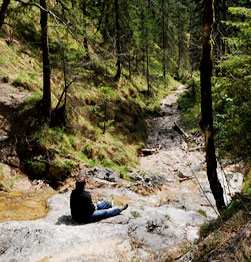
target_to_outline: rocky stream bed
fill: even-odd
[[[168,261],[167,259],[179,258],[187,247],[199,240],[199,229],[202,224],[217,217],[217,213],[205,171],[205,158],[199,137],[189,137],[178,124],[179,116],[177,101],[179,94],[185,91],[185,86],[180,86],[177,91],[170,91],[166,98],[162,101],[161,110],[157,116],[148,119],[148,126],[149,132],[147,146],[140,159],[140,170],[131,170],[130,176],[134,182],[126,181],[110,170],[101,168],[87,169],[82,169],[81,172],[87,172],[90,178],[88,185],[89,189],[95,201],[114,199],[115,205],[120,206],[128,202],[129,206],[121,215],[94,223],[86,224],[77,224],[70,218],[69,199],[73,179],[59,192],[53,191],[40,181],[23,181],[23,187],[32,188],[32,192],[26,194],[17,192],[12,194],[0,193],[1,202],[0,207],[1,212],[0,235],[0,261],[7,262],[49,261],[72,262],[90,262],[95,261],[110,262],[129,261],[133,262]],[[233,165],[225,165],[223,169],[218,169],[219,178],[225,190],[225,198],[228,202],[232,194],[240,190],[242,179],[242,175],[236,171],[237,167]],[[49,211],[45,218],[21,220],[8,217],[9,203],[17,199],[26,200],[26,212],[32,212],[29,208],[33,206],[44,210],[49,207]],[[196,146],[190,147],[189,140],[193,139]],[[48,197],[47,206],[41,204]],[[20,212],[17,205],[16,213]],[[12,212],[16,209],[12,207]]]

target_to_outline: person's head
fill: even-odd
[[[79,189],[85,188],[86,182],[87,180],[85,176],[79,176],[76,181],[76,188]]]

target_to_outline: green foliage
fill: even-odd
[[[249,187],[246,192],[245,194],[244,192],[244,195],[249,196],[251,196],[251,188]]]
[[[38,160],[32,159],[30,158],[29,160],[28,158],[25,164],[25,168],[32,177],[41,178],[43,177],[47,169],[46,163]]]
[[[226,39],[232,51],[232,53],[228,55],[219,63],[218,68],[220,71],[220,77],[216,78],[213,91],[214,105],[216,113],[215,118],[216,136],[217,144],[221,149],[223,155],[229,155],[229,153],[245,159],[249,159],[251,154],[251,147],[249,142],[251,137],[251,132],[250,128],[251,122],[251,59],[250,51],[251,41],[251,12],[249,8],[237,7],[228,9],[232,14],[236,16],[236,22],[229,21],[225,24],[235,32],[233,36]]]

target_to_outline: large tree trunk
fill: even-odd
[[[3,1],[0,12],[0,31],[1,29],[1,28],[4,23],[5,16],[8,6],[10,2],[10,0],[3,0]]]
[[[50,121],[51,115],[51,88],[50,77],[51,79],[50,64],[49,51],[47,23],[48,21],[48,16],[47,12],[41,9],[40,8],[41,16],[41,21],[40,19],[41,27],[41,38],[42,46],[43,66],[43,105],[45,117],[46,117],[48,121]],[[40,4],[46,11],[46,0],[40,0]]]
[[[200,69],[201,73],[201,109],[202,115],[201,126],[205,134],[205,147],[206,151],[207,173],[208,178],[210,185],[210,187],[215,199],[217,208],[221,212],[225,206],[222,187],[218,179],[217,174],[217,165],[215,153],[214,140],[213,125],[212,106],[211,87],[212,65],[212,37],[211,39],[212,28],[214,21],[214,0],[202,0],[202,11],[203,33],[203,45]]]
[[[119,13],[118,0],[115,0],[115,12],[116,18],[115,18],[116,36],[116,41],[117,63],[116,62],[117,68],[117,72],[115,76],[115,80],[119,80],[121,75],[121,59],[120,52],[121,54],[120,39],[120,35],[119,18]]]

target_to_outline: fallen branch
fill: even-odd
[[[141,151],[144,156],[152,155],[153,153],[157,152],[157,149],[142,149]]]
[[[205,148],[201,146],[197,146],[199,147],[195,147],[189,148],[189,150],[187,151],[192,152],[199,150],[203,150]]]
[[[76,76],[68,85],[66,85],[63,91],[57,104],[54,110],[52,111],[55,111],[55,113],[58,108],[61,102],[64,95],[67,90],[71,85],[77,78]]]
[[[173,129],[182,135],[187,139],[189,138],[189,135],[185,132],[181,126],[179,126],[177,122],[174,122],[174,124]]]
[[[194,177],[187,177],[185,178],[179,179],[179,181],[180,183],[185,181],[194,179]]]

